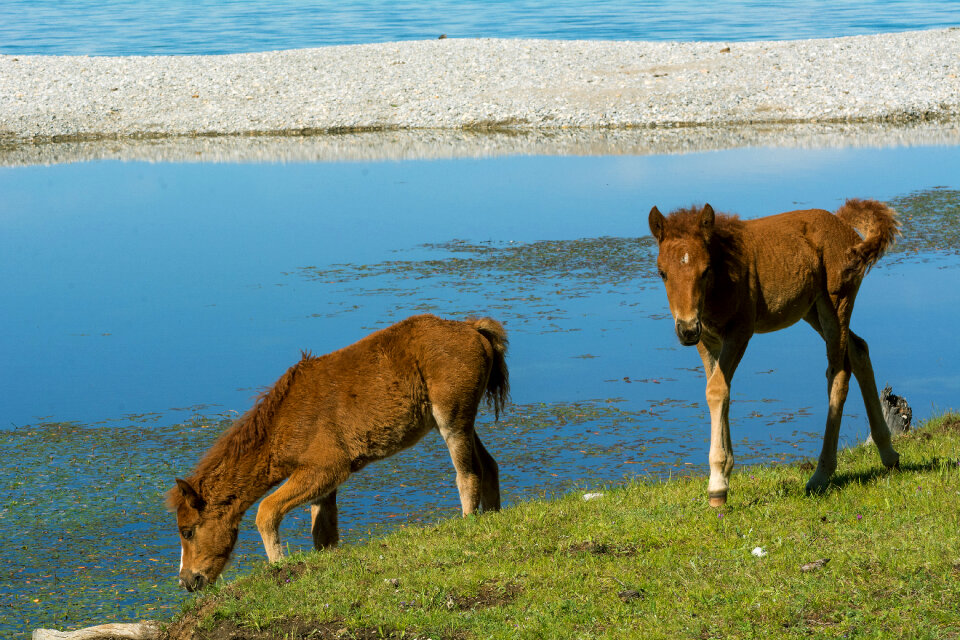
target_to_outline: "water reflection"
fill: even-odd
[[[772,147],[805,149],[953,145],[960,144],[960,122],[918,122],[906,123],[838,123],[768,124],[743,126],[624,129],[582,129],[474,131],[466,130],[410,130],[293,136],[215,136],[56,142],[36,144],[4,144],[0,136],[0,166],[46,165],[97,160],[194,163],[227,162],[285,163],[478,158],[501,158],[505,156],[620,156],[706,152],[748,147]]]

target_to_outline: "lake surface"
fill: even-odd
[[[0,169],[0,269],[11,276],[0,281],[0,296],[6,301],[1,342],[7,363],[2,427],[75,419],[86,423],[201,404],[241,411],[259,389],[272,383],[306,348],[322,354],[354,341],[374,329],[423,309],[453,316],[479,312],[502,318],[515,336],[511,362],[517,373],[514,396],[518,402],[609,396],[609,387],[580,373],[598,366],[599,356],[567,363],[573,379],[561,382],[535,375],[540,366],[555,373],[557,354],[570,357],[599,351],[593,340],[617,332],[629,342],[676,347],[662,292],[650,269],[630,265],[624,274],[605,271],[603,252],[594,255],[596,276],[585,289],[577,273],[564,277],[532,264],[507,275],[495,260],[480,275],[489,275],[500,288],[463,287],[450,270],[430,274],[418,261],[443,261],[476,245],[510,248],[547,240],[562,242],[543,253],[573,253],[577,240],[647,236],[646,213],[654,203],[664,210],[703,200],[746,217],[811,206],[834,209],[848,196],[893,198],[937,186],[956,187],[958,150],[954,146],[886,149],[800,150],[751,149],[668,156],[579,158],[548,157],[272,165],[192,165],[101,162],[55,166]],[[626,353],[619,344],[608,357],[659,370],[655,352]],[[857,310],[870,305],[870,284],[897,271],[882,265],[866,282]],[[595,296],[616,309],[626,327],[596,310]],[[636,255],[651,256],[650,246],[642,246]],[[552,298],[539,290],[557,286]],[[856,326],[872,314],[856,314]],[[517,299],[518,292],[540,298]]]
[[[960,350],[949,321],[959,310],[960,148],[947,146],[852,149],[746,149],[664,156],[522,157],[420,161],[265,164],[158,164],[110,161],[0,169],[0,300],[0,352],[5,400],[0,419],[0,525],[9,542],[2,551],[0,597],[13,605],[0,611],[0,634],[23,633],[34,626],[78,626],[102,620],[169,616],[184,597],[175,586],[179,541],[160,500],[175,476],[186,474],[218,432],[308,349],[324,354],[410,314],[430,311],[453,318],[477,313],[501,319],[509,332],[513,401],[498,423],[482,414],[478,427],[501,469],[505,502],[642,478],[705,471],[708,430],[699,357],[676,342],[646,229],[647,212],[702,202],[749,217],[803,207],[837,208],[847,197],[873,197],[894,202],[906,222],[903,242],[865,279],[853,318],[853,328],[868,340],[878,381],[908,398],[918,420],[957,405]],[[826,410],[824,347],[812,330],[802,325],[754,339],[734,381],[731,422],[738,464],[779,462],[817,454]],[[341,525],[348,545],[388,528],[456,516],[458,503],[451,464],[439,438],[432,433],[418,447],[355,475],[340,491]],[[253,508],[244,524],[232,576],[264,557],[252,521]],[[846,407],[841,443],[859,443],[868,431],[855,386]],[[293,550],[309,547],[304,509],[289,516],[282,534]]]
[[[256,0],[75,0],[67,3],[44,0],[6,0],[0,4],[0,54],[107,55],[217,54],[404,40],[434,39],[443,34],[454,37],[640,40],[743,40],[816,38],[934,28],[960,25],[960,11],[955,0],[806,0],[784,3],[761,0],[672,0],[668,2],[612,0],[512,0],[493,2],[478,0],[439,0],[387,2],[380,0],[348,0],[344,1]]]

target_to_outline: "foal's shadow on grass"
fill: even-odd
[[[880,467],[874,467],[868,471],[851,473],[847,472],[836,473],[831,479],[828,485],[823,490],[807,493],[813,496],[826,495],[832,492],[841,490],[850,484],[863,485],[894,474],[929,472],[937,469],[950,461],[943,458],[936,457],[924,463],[901,463],[896,469],[890,470]]]

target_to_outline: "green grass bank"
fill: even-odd
[[[825,493],[810,497],[803,492],[812,464],[739,468],[732,479],[730,503],[719,511],[707,507],[705,477],[685,477],[613,488],[588,501],[578,492],[555,501],[527,501],[495,514],[441,522],[434,526],[402,529],[363,545],[347,545],[330,552],[296,555],[201,595],[164,631],[167,640],[236,638],[447,638],[960,638],[960,414],[934,418],[897,441],[902,469],[885,472],[872,445],[841,451],[837,475]]]

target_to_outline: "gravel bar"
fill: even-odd
[[[444,39],[215,56],[94,57],[80,56],[0,56],[0,139],[8,146],[31,142],[225,135],[285,135],[398,130],[485,130],[606,129],[806,123],[842,123],[954,121],[960,116],[960,28],[812,40],[743,42],[628,42],[480,39]]]

